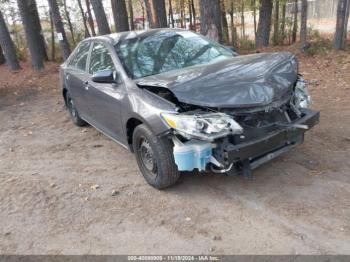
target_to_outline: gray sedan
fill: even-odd
[[[145,31],[120,33],[85,39],[77,47],[67,60],[61,65],[60,76],[64,100],[74,123],[79,126],[89,124],[134,153],[141,172],[148,183],[159,189],[172,185],[178,180],[181,171],[211,172],[229,175],[243,174],[248,179],[252,178],[251,170],[287,151],[303,142],[305,132],[319,122],[319,112],[308,108],[311,101],[302,76],[298,74],[298,63],[294,55],[286,52],[276,53],[265,53],[241,56],[228,48],[190,31],[174,29],[157,29]]]

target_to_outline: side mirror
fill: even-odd
[[[110,70],[101,70],[103,71],[99,71],[94,74],[93,73],[92,80],[93,82],[100,83],[117,83],[118,81],[118,75],[116,71]]]

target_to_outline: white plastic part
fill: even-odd
[[[212,147],[210,143],[204,141],[196,140],[191,140],[184,143],[180,141],[175,137],[173,138],[174,144],[173,152],[175,161],[179,171],[192,171],[195,169],[202,171],[206,169],[206,165],[210,162],[212,154]]]

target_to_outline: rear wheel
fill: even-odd
[[[142,125],[137,126],[133,134],[133,148],[138,165],[143,176],[149,184],[158,189],[164,188],[174,184],[179,179],[179,173],[174,160],[172,148],[173,148],[172,142],[166,138],[160,138],[154,135],[148,127],[142,124]]]
[[[79,114],[73,100],[70,95],[69,92],[67,92],[66,97],[66,104],[70,114],[70,116],[74,124],[80,127],[87,125],[87,124],[84,120],[80,118]]]

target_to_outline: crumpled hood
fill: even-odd
[[[140,86],[158,86],[168,88],[176,97],[181,102],[200,106],[232,108],[239,107],[246,107],[265,106],[289,94],[293,85],[297,79],[297,62],[293,54],[286,52],[278,53],[267,53],[239,56],[230,59],[220,60],[209,64],[194,66],[137,79],[135,81]]]

